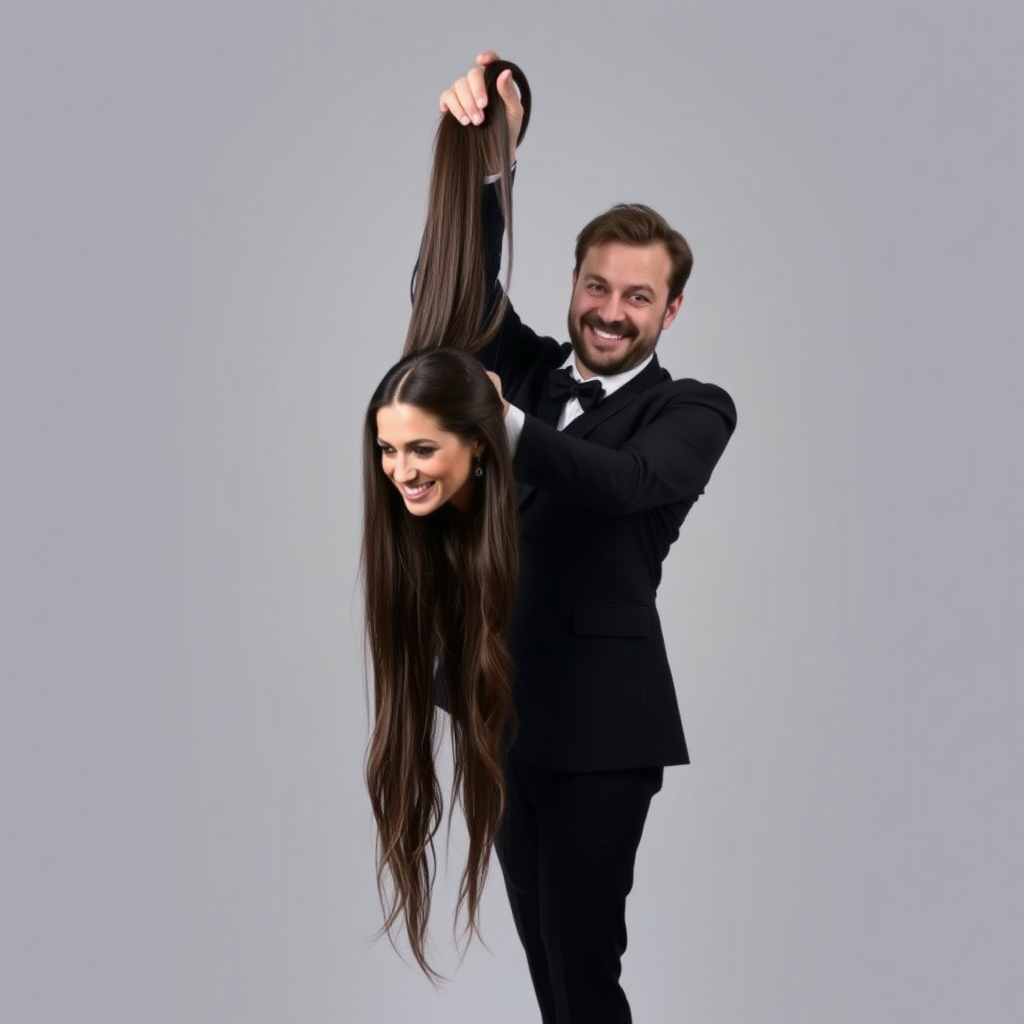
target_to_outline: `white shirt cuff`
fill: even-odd
[[[519,440],[525,424],[525,412],[510,403],[505,418],[505,427],[511,456],[515,456]]]
[[[500,174],[497,173],[485,175],[484,182],[485,185],[496,183],[500,179]],[[514,171],[517,163],[513,163],[510,170]]]

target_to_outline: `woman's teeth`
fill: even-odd
[[[415,485],[403,485],[403,491],[411,498],[421,497],[432,485],[434,481],[429,481],[424,483]]]

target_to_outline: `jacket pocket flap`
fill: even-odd
[[[635,637],[645,637],[651,634],[651,611],[647,606],[620,604],[595,604],[591,605],[579,605],[574,608],[573,619],[574,632],[580,635]]]

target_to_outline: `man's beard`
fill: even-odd
[[[581,333],[570,309],[568,320],[568,331],[573,350],[577,360],[592,373],[605,376],[613,375],[629,369],[648,355],[654,348],[653,344],[639,355],[631,344],[627,344],[626,349],[618,359],[610,363],[595,363],[589,359],[583,342]],[[606,322],[594,313],[588,313],[579,318],[580,324],[606,333],[620,336],[628,343],[634,342],[638,335],[637,329],[627,321]]]

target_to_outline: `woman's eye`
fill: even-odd
[[[434,453],[435,449],[431,448],[417,447],[414,451],[417,456],[424,457],[428,457]]]
[[[378,445],[382,455],[387,456],[393,455],[395,453],[395,449],[392,447],[384,445]]]

